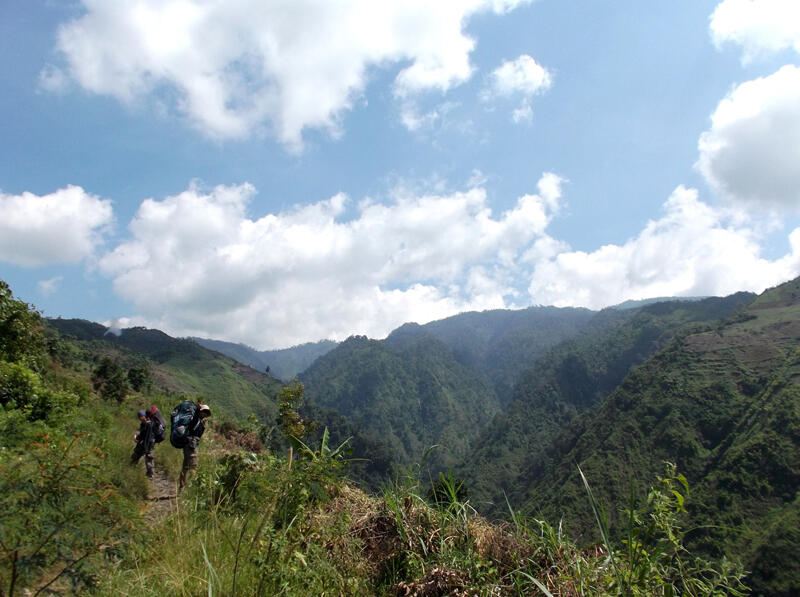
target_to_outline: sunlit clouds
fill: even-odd
[[[40,196],[27,192],[17,195],[0,194],[0,261],[23,266],[36,266],[52,264],[77,263],[92,256],[100,243],[113,218],[111,202],[88,193],[76,186],[69,186],[46,195]]]
[[[726,43],[736,43],[742,47],[744,61],[748,62],[785,49],[792,49],[800,53],[800,4],[795,0],[724,0],[716,8],[710,19],[710,29],[715,45],[720,46]]]
[[[800,228],[791,233],[791,253],[772,261],[761,257],[760,239],[752,228],[699,200],[697,191],[679,186],[663,205],[663,217],[649,222],[640,234],[621,245],[609,244],[591,252],[575,251],[562,251],[550,258],[536,263],[529,289],[533,303],[601,308],[632,299],[672,296],[722,296],[741,290],[760,292],[769,287],[796,276],[800,270]]]
[[[399,189],[388,203],[358,202],[356,218],[341,218],[348,199],[342,194],[282,213],[252,219],[245,214],[254,190],[250,185],[221,186],[205,191],[193,186],[181,194],[159,201],[145,200],[130,225],[132,237],[100,260],[101,270],[113,278],[116,291],[135,305],[142,320],[175,332],[192,333],[196,331],[249,341],[255,345],[276,344],[359,333],[381,335],[409,320],[427,321],[463,310],[506,307],[516,302],[520,259],[536,240],[546,237],[546,227],[558,207],[560,188],[558,176],[545,174],[538,193],[521,197],[514,208],[495,216],[488,206],[485,189],[473,188],[444,195],[414,195]]]
[[[365,89],[368,67],[397,68],[393,89],[398,98],[408,98],[428,90],[445,91],[470,79],[474,70],[469,60],[476,43],[463,29],[470,15],[491,11],[503,14],[528,1],[465,0],[446,2],[350,0],[346,2],[323,3],[300,0],[289,3],[257,0],[202,1],[198,0],[83,0],[86,14],[60,26],[57,46],[66,64],[45,66],[40,77],[43,89],[62,89],[66,73],[85,90],[114,97],[128,104],[147,100],[163,102],[209,136],[221,138],[243,138],[259,132],[274,135],[280,142],[295,150],[302,146],[304,129],[322,129],[337,135],[342,115]]]
[[[711,185],[726,197],[754,209],[800,210],[800,93],[800,68],[788,64],[772,75],[743,83],[735,88],[720,102],[711,118],[711,128],[700,136],[698,166]]]
[[[699,200],[697,190],[680,187],[665,201],[663,217],[649,222],[640,234],[621,245],[606,245],[592,252],[573,251],[547,231],[562,206],[562,178],[549,173],[542,176],[536,193],[520,197],[513,209],[495,215],[488,206],[486,189],[475,187],[446,194],[420,195],[398,190],[389,202],[360,201],[355,207],[344,194],[284,212],[252,219],[247,208],[256,190],[247,184],[202,190],[195,184],[179,195],[143,202],[130,227],[131,237],[101,259],[99,268],[114,280],[115,291],[135,304],[138,315],[126,322],[157,327],[179,335],[198,334],[245,342],[258,347],[282,346],[323,338],[340,338],[356,332],[379,338],[406,321],[426,322],[462,311],[544,304],[601,308],[635,297],[721,295],[741,290],[760,291],[800,272],[800,230],[791,234],[792,252],[774,261],[760,257],[760,237],[748,224]],[[356,208],[356,217],[343,217],[347,206]]]
[[[162,329],[170,334],[211,337],[270,348],[360,333],[379,338],[408,321],[423,323],[469,310],[553,305],[601,308],[631,299],[757,292],[800,274],[800,3],[790,0],[719,0],[710,5],[682,2],[668,8],[587,4],[578,12],[561,3],[512,0],[281,2],[274,0],[80,0],[70,3],[3,4],[8,44],[20,53],[0,57],[9,84],[0,121],[10,135],[0,164],[0,257],[4,278],[46,310]]]

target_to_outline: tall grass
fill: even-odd
[[[413,467],[384,488],[378,497],[366,495],[341,479],[339,466],[326,467],[323,450],[308,450],[305,456],[292,461],[267,454],[220,453],[218,459],[203,459],[196,479],[181,497],[180,508],[152,527],[146,539],[134,544],[116,561],[100,590],[105,594],[136,595],[485,595],[606,596],[745,595],[740,571],[726,562],[713,564],[693,557],[683,547],[679,522],[689,487],[672,466],[656,483],[644,505],[628,504],[627,526],[620,541],[607,526],[603,506],[596,501],[586,477],[580,471],[603,538],[600,545],[581,548],[570,540],[561,525],[522,516],[510,509],[510,524],[492,525],[476,513],[458,480],[450,472],[424,482],[420,477],[421,467]]]

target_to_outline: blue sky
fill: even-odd
[[[48,316],[80,317],[115,325],[146,325],[177,335],[200,335],[269,348],[360,333],[379,338],[408,320],[422,323],[464,311],[548,304],[596,308],[651,296],[723,295],[740,290],[760,291],[800,274],[800,5],[793,0],[679,0],[672,2],[473,0],[422,2],[222,0],[4,0],[0,10],[0,278]]]

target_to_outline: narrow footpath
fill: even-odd
[[[164,471],[158,467],[156,467],[153,478],[149,480],[148,504],[147,508],[151,515],[160,520],[177,509],[177,483],[173,480],[169,479]]]

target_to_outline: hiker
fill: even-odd
[[[139,410],[137,416],[140,422],[139,430],[134,437],[136,445],[131,456],[130,464],[134,466],[144,455],[147,478],[152,478],[154,467],[154,448],[156,441],[154,430],[155,422],[148,415],[147,411],[143,410]]]
[[[157,407],[154,405],[148,410],[139,410],[137,416],[140,422],[140,427],[134,438],[137,443],[131,456],[131,465],[136,464],[143,455],[145,457],[146,473],[148,478],[153,478],[154,448],[155,444],[159,443],[165,439],[166,427],[166,421]]]
[[[189,423],[186,425],[184,434],[186,442],[183,446],[183,460],[182,469],[179,478],[179,492],[185,485],[188,477],[197,465],[197,447],[205,430],[205,419],[211,415],[211,411],[208,405],[200,403],[194,404],[187,401],[178,406],[173,413],[173,426],[176,420],[176,411],[179,417],[181,409],[185,411],[193,407],[193,412]],[[177,429],[174,425],[173,429]]]

